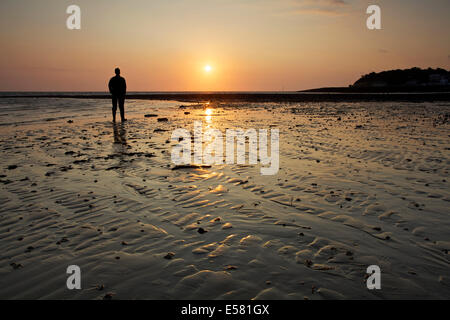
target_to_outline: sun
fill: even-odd
[[[205,72],[211,72],[212,68],[210,65],[206,65],[204,68]]]

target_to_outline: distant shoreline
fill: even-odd
[[[322,88],[298,92],[132,92],[127,95],[127,99],[134,100],[167,100],[185,102],[219,101],[228,102],[370,102],[393,101],[418,102],[450,101],[450,92],[413,92],[409,93],[401,92],[348,92],[336,91],[343,88]],[[29,92],[13,92],[9,93],[3,92],[0,95],[0,99],[13,98],[65,98],[88,99],[110,99],[110,95],[106,93],[70,92],[65,93],[59,92]]]
[[[350,87],[327,87],[305,90],[297,91],[300,93],[364,93],[368,94],[373,93],[403,93],[407,94],[414,93],[418,94],[441,93],[450,93],[450,86],[412,86],[408,87],[402,86],[391,86],[369,87],[358,87],[352,86]]]

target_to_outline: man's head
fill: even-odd
[[[116,75],[120,75],[120,70],[121,69],[117,68],[116,67],[115,72]]]

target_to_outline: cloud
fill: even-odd
[[[334,15],[340,15],[345,13],[345,11],[350,5],[347,1],[343,0],[288,0],[287,2],[290,8],[291,13],[300,14],[311,14]]]
[[[292,0],[292,2],[305,5],[328,6],[343,6],[348,5],[348,2],[344,0]]]
[[[250,7],[261,10],[270,10],[271,13],[277,15],[333,15],[333,16],[346,14],[352,9],[352,3],[357,0],[249,0],[245,1],[239,0],[239,4],[240,6]],[[238,0],[232,0],[237,2]]]
[[[93,72],[97,72],[100,70],[96,69],[87,69],[69,68],[65,68],[41,66],[20,65],[18,66],[9,66],[2,69],[3,70],[21,72],[25,71],[29,71],[57,73],[76,73]]]

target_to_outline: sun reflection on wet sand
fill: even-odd
[[[209,108],[208,107],[205,111],[205,121],[209,124],[211,124],[212,120],[212,118],[213,110]]]

